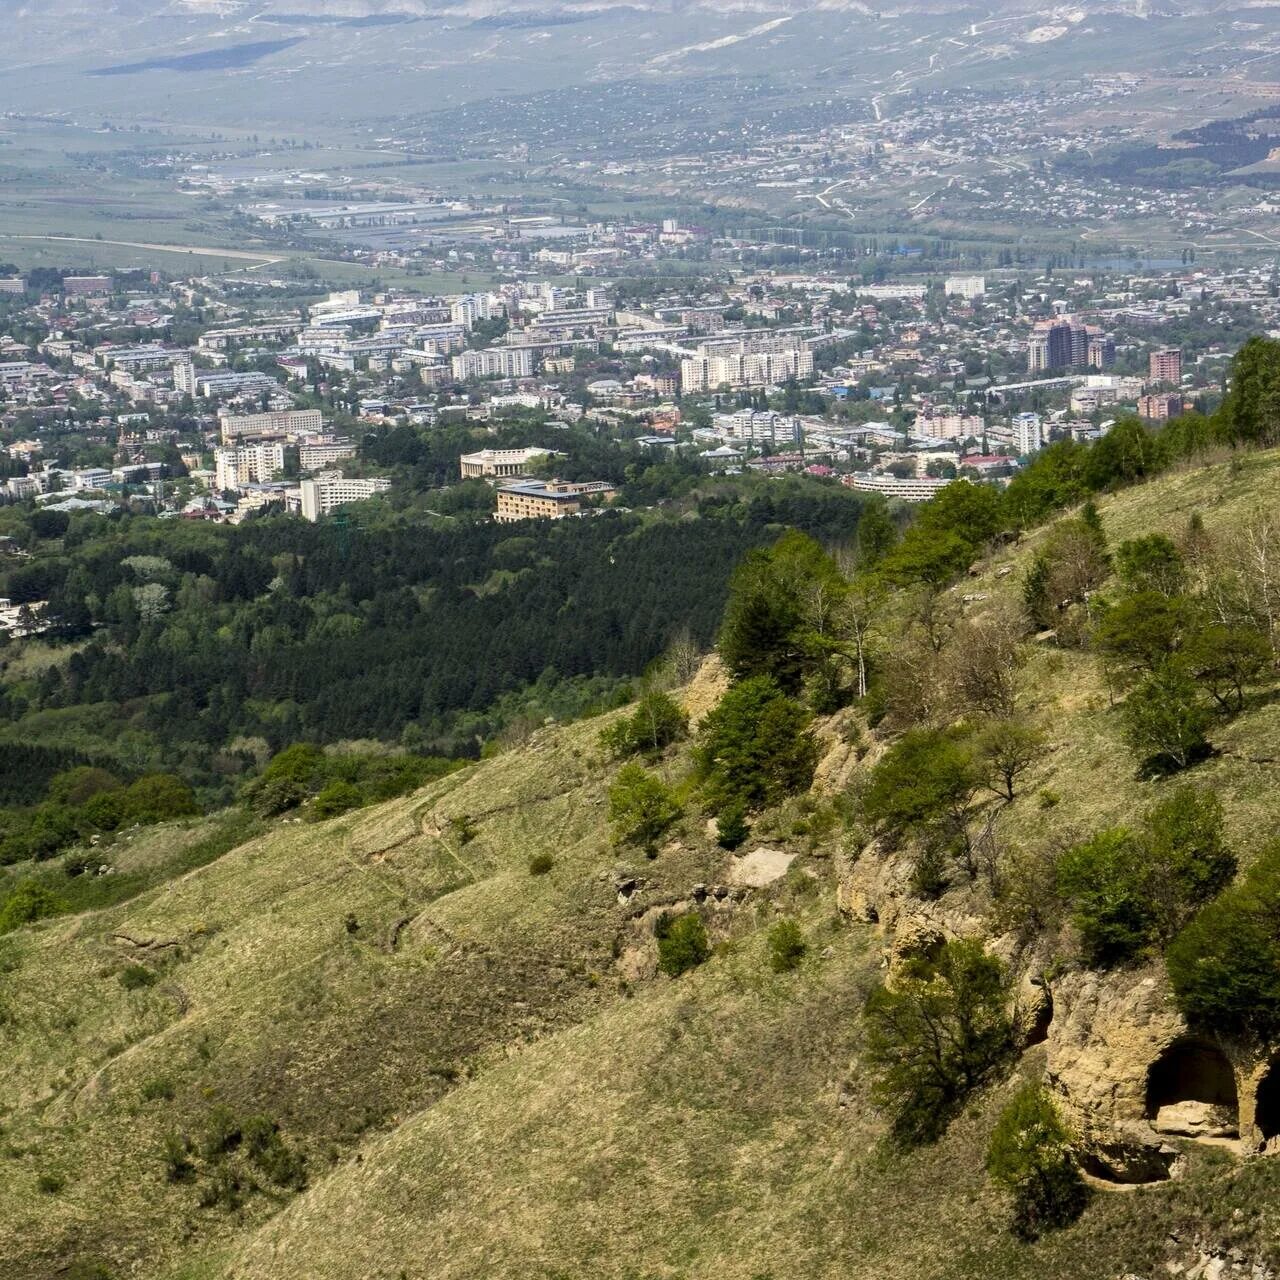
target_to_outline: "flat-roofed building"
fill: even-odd
[[[307,409],[258,413],[246,415],[223,415],[220,419],[221,438],[225,444],[240,438],[260,436],[294,436],[320,433],[323,429],[323,418],[320,410]]]
[[[874,493],[908,502],[927,502],[951,482],[946,479],[925,477],[899,478],[889,474],[856,473],[841,478],[843,484],[860,492]]]
[[[389,490],[391,486],[390,480],[384,477],[366,478],[346,478],[339,472],[331,472],[312,479],[302,480],[300,486],[302,515],[308,520],[314,522],[342,506],[367,499]]]
[[[220,491],[239,490],[248,484],[268,481],[284,467],[284,449],[280,441],[258,441],[218,447],[214,450],[215,468],[215,487]]]
[[[485,449],[475,453],[460,455],[460,471],[463,479],[475,479],[510,478],[526,475],[533,461],[559,455],[558,451],[537,447],[503,450]]]
[[[617,490],[607,481],[566,482],[553,480],[549,481],[534,481],[500,487],[497,493],[497,507],[494,518],[498,522],[510,522],[528,519],[558,519],[579,514],[591,502],[597,500],[608,501],[615,496]]]

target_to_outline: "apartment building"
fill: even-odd
[[[463,381],[492,377],[517,378],[532,376],[534,369],[533,351],[527,347],[494,347],[477,351],[467,351],[453,357],[451,365],[453,375],[456,380]]]
[[[917,419],[916,431],[934,438],[948,440],[963,440],[971,437],[980,438],[985,432],[985,421],[980,415],[951,412],[939,413]]]
[[[948,296],[957,296],[967,301],[972,301],[985,295],[985,277],[981,275],[957,275],[946,278],[944,286],[945,292]]]
[[[284,465],[284,447],[279,441],[258,441],[258,442],[219,446],[214,451],[215,473],[215,488],[220,491],[240,490],[244,485],[269,481]]]
[[[1039,414],[1032,412],[1016,414],[1011,423],[1014,446],[1020,456],[1037,452],[1043,446],[1043,424]]]
[[[491,319],[505,314],[505,304],[500,296],[492,293],[477,293],[460,298],[452,304],[450,311],[451,322],[467,329],[472,328],[477,321]]]
[[[1159,382],[1179,385],[1182,377],[1182,357],[1180,349],[1167,348],[1151,352],[1149,358],[1149,379],[1153,382]]]
[[[1160,393],[1141,396],[1136,403],[1139,417],[1152,421],[1164,421],[1182,415],[1182,398],[1180,394],[1170,394]]]
[[[228,443],[238,439],[266,436],[296,436],[321,432],[324,424],[321,411],[314,409],[301,410],[289,410],[243,415],[220,414],[220,431],[222,442]]]
[[[842,477],[841,483],[858,491],[878,494],[908,502],[927,502],[951,481],[938,478],[920,477],[901,479],[889,474],[879,474],[862,472]]]
[[[549,481],[533,481],[500,487],[497,492],[497,508],[493,519],[498,522],[510,522],[527,519],[558,519],[579,514],[591,500],[610,501],[617,491],[606,481],[566,482],[553,480]]]
[[[193,369],[186,361],[175,365],[175,388],[200,397],[210,398],[247,392],[275,392],[280,390],[280,383],[268,375],[260,372],[217,372]],[[193,384],[194,390],[188,391],[188,385],[179,385],[179,373],[181,369],[184,382]]]
[[[744,409],[732,414],[717,415],[714,419],[714,427],[725,436],[733,439],[773,445],[791,445],[802,441],[803,433],[799,418],[768,410],[758,411]]]
[[[303,470],[311,471],[356,456],[356,444],[347,438],[322,436],[317,438],[301,441],[299,447],[299,462]]]
[[[712,391],[721,386],[733,388],[763,386],[811,376],[814,365],[812,352],[804,350],[722,356],[698,356],[681,361],[681,386],[684,394]]]
[[[301,512],[304,518],[313,522],[347,504],[362,501],[389,490],[391,486],[390,480],[382,477],[362,479],[346,478],[339,472],[329,472],[312,479],[303,480],[300,485],[301,499]]]

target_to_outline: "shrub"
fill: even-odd
[[[1027,1083],[1001,1112],[988,1149],[986,1167],[993,1180],[1013,1195],[1012,1231],[1021,1238],[1031,1241],[1047,1230],[1062,1227],[1076,1220],[1087,1204],[1088,1192],[1073,1161],[1068,1134],[1047,1092],[1036,1083]]]
[[[153,986],[158,979],[155,972],[146,966],[137,963],[133,963],[124,967],[119,974],[119,981],[122,987],[127,990],[135,990]]]
[[[799,703],[786,696],[770,676],[757,676],[732,686],[705,719],[695,758],[708,802],[715,812],[736,800],[749,809],[769,807],[810,786],[818,754],[817,744],[808,730],[810,715]]]
[[[770,929],[768,935],[768,950],[770,967],[776,973],[790,972],[798,968],[807,950],[803,934],[798,924],[789,917],[776,922]]]
[[[1212,792],[1184,785],[1146,811],[1137,830],[1121,827],[1104,831],[1063,854],[1057,865],[1057,890],[1071,902],[1073,922],[1079,932],[1087,962],[1104,967],[1130,959],[1148,946],[1165,946],[1200,907],[1232,879],[1237,859],[1224,842],[1222,804]]]
[[[339,779],[330,782],[320,790],[312,803],[310,815],[313,820],[319,821],[338,816],[362,805],[364,798],[359,788],[351,783]]]
[[[164,1138],[164,1160],[166,1180],[172,1183],[188,1182],[195,1174],[195,1167],[190,1158],[191,1142],[186,1136],[171,1131]]]
[[[655,930],[658,941],[658,966],[661,972],[674,978],[702,964],[710,955],[710,944],[704,923],[696,911],[673,917],[666,914],[660,917]]]
[[[747,819],[747,806],[742,800],[732,800],[721,809],[717,817],[717,841],[723,848],[731,850],[738,848],[746,839],[750,831]]]
[[[32,880],[23,880],[13,889],[0,907],[0,934],[9,932],[27,923],[58,914],[63,908],[62,902],[50,891]]]
[[[142,1085],[141,1094],[145,1101],[171,1101],[175,1096],[175,1088],[171,1078],[163,1077],[152,1077]]]
[[[469,814],[460,814],[449,819],[449,827],[461,846],[471,842],[479,833],[479,826]]]
[[[205,1132],[200,1145],[201,1153],[204,1159],[211,1161],[217,1160],[239,1147],[242,1140],[241,1127],[228,1107],[219,1104],[211,1110],[206,1120]]]
[[[866,1031],[865,1061],[874,1073],[872,1096],[889,1117],[891,1137],[900,1144],[910,1146],[937,1140],[974,1090],[986,1082],[1007,1062],[1013,1047],[1013,1028],[1007,1008],[1009,986],[1005,968],[997,958],[987,955],[979,941],[966,939],[947,942],[933,959],[919,958],[907,961],[892,986],[882,984],[869,997],[863,1014]]]
[[[681,808],[670,789],[658,778],[636,763],[623,766],[609,791],[608,818],[613,827],[615,838],[619,843],[640,846],[651,857],[656,856],[657,842],[680,816]]]
[[[65,1188],[66,1180],[62,1174],[45,1172],[38,1175],[37,1180],[37,1189],[43,1194],[57,1194]]]
[[[1189,1022],[1229,1037],[1252,1037],[1265,1042],[1280,1036],[1280,842],[1267,846],[1241,882],[1229,888],[1197,914],[1171,943],[1165,960],[1177,1002]]]
[[[554,868],[554,859],[549,853],[543,852],[534,855],[529,859],[528,868],[530,875],[537,876],[548,874]]]
[[[306,1184],[305,1158],[285,1143],[275,1122],[268,1117],[259,1115],[248,1118],[242,1126],[244,1149],[249,1159],[276,1185],[300,1191]]]
[[[201,1188],[198,1202],[201,1208],[222,1207],[230,1212],[242,1206],[244,1199],[244,1184],[239,1174],[233,1169],[224,1164],[220,1164],[211,1171],[208,1179]]]

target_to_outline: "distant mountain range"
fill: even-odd
[[[773,77],[791,93],[863,97],[948,86],[977,86],[1013,80],[1054,82],[1090,74],[1129,72],[1280,81],[1280,47],[1274,40],[1273,3],[1230,5],[1208,0],[1117,0],[1044,6],[1035,0],[1012,0],[997,7],[946,0],[898,0],[880,9],[859,0],[271,0],[0,0],[8,37],[0,56],[7,109],[226,124],[295,125],[301,120],[345,125],[484,99],[641,78]]]

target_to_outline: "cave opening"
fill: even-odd
[[[1238,1137],[1238,1098],[1234,1072],[1229,1060],[1218,1046],[1206,1040],[1187,1038],[1172,1043],[1148,1069],[1146,1096],[1146,1115],[1158,1131],[1193,1137]]]

